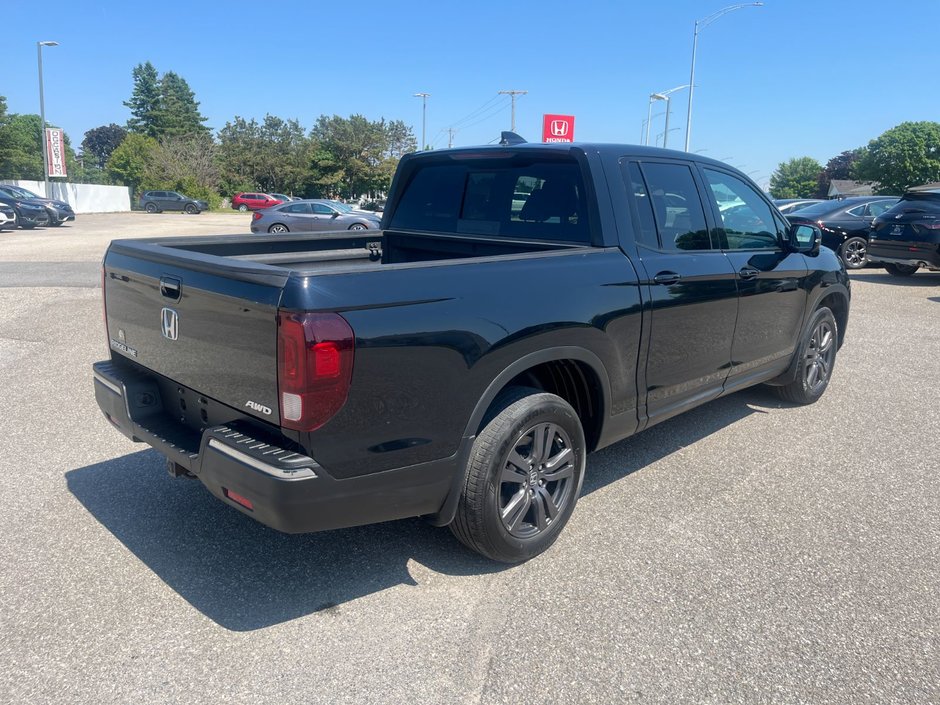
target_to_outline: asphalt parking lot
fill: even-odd
[[[463,549],[450,534],[416,519],[322,534],[287,536],[265,528],[212,498],[198,482],[169,478],[158,455],[112,430],[95,405],[89,365],[106,356],[98,271],[106,243],[113,237],[249,232],[246,214],[149,215],[88,215],[63,228],[0,233],[0,501],[0,703],[718,703],[940,703],[940,404],[940,274],[921,273],[902,281],[874,268],[854,273],[851,321],[830,389],[815,406],[792,409],[761,389],[745,391],[697,409],[590,457],[584,490],[574,516],[553,550],[520,567],[497,566]]]

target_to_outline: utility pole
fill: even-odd
[[[456,129],[452,128],[448,128],[448,132],[449,136],[448,141],[448,148],[452,148],[453,146],[453,139],[456,132]]]
[[[515,123],[515,111],[516,95],[524,95],[529,92],[526,90],[502,90],[497,93],[510,95],[511,99],[511,131],[515,132],[516,128]]]
[[[414,97],[421,97],[423,102],[422,117],[422,139],[419,151],[425,150],[427,146],[426,141],[426,110],[427,98],[431,95],[428,93],[423,92],[414,94]]]

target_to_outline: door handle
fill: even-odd
[[[661,272],[653,277],[653,281],[658,284],[662,284],[666,285],[673,284],[679,281],[681,275],[677,273],[669,271]]]
[[[748,280],[756,278],[760,272],[757,270],[749,267],[745,267],[739,270],[739,275],[741,279]]]

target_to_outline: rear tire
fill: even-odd
[[[806,405],[816,402],[827,389],[835,363],[838,344],[838,325],[832,311],[826,307],[821,307],[815,311],[808,324],[797,353],[798,359],[796,379],[786,385],[773,388],[782,399],[795,404]]]
[[[268,233],[275,234],[279,234],[286,233],[290,232],[288,227],[285,225],[277,223],[279,224],[274,224],[268,228]]]
[[[909,277],[918,271],[919,267],[914,265],[906,265],[891,263],[884,263],[884,269],[893,276],[904,277]]]
[[[847,270],[854,270],[863,268],[868,264],[867,255],[867,243],[865,239],[860,237],[851,237],[844,242],[840,250],[840,256]]]
[[[529,388],[515,387],[503,392],[493,404],[490,418],[474,442],[454,521],[450,525],[451,532],[467,547],[495,561],[515,563],[527,560],[550,548],[571,516],[581,490],[586,458],[586,445],[581,422],[573,408],[560,397]]]
[[[244,212],[248,211],[248,206],[245,204],[241,204],[237,207],[240,212]]]
[[[153,203],[147,203],[145,206],[145,211],[150,214],[153,214],[158,212],[158,210],[157,206]]]

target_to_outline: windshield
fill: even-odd
[[[36,199],[41,197],[27,190],[17,186],[2,184],[0,187],[1,188],[17,198],[24,199]]]

